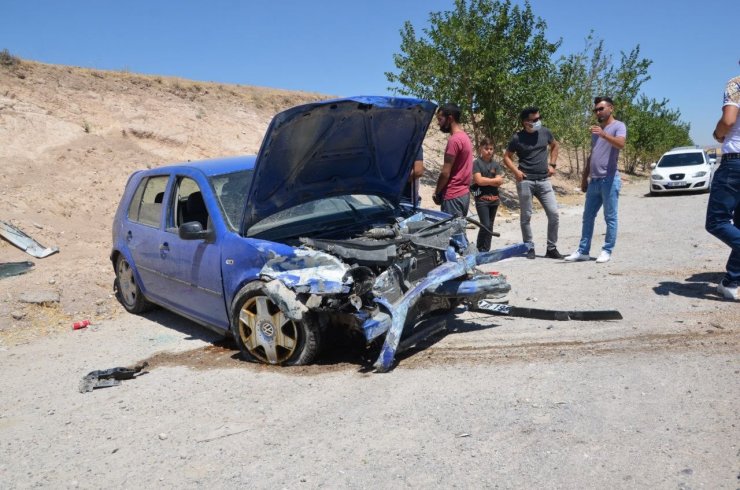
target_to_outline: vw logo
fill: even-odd
[[[264,321],[259,324],[259,328],[262,334],[267,337],[271,337],[274,335],[275,331],[274,332],[274,327],[270,322]]]

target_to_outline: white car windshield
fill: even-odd
[[[663,156],[657,166],[661,168],[674,167],[678,167],[694,165],[701,165],[705,163],[703,153],[697,152],[691,152],[689,153],[680,153],[665,155]]]

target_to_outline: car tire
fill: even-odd
[[[303,320],[292,320],[265,294],[262,282],[253,282],[242,288],[236,295],[231,312],[231,326],[233,336],[241,352],[242,358],[248,361],[289,366],[294,365],[306,365],[312,363],[319,353],[321,336],[318,324],[312,317],[304,315]]]
[[[116,297],[128,312],[138,314],[150,310],[153,306],[144,296],[136,281],[133,270],[123,255],[119,255],[116,261],[115,272],[116,277],[114,287]]]

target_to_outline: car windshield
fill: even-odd
[[[260,236],[264,238],[275,240],[309,234],[321,233],[343,227],[349,227],[375,218],[380,214],[394,211],[394,206],[387,200],[378,196],[370,195],[353,194],[330,197],[307,202],[276,213],[251,226],[247,232],[247,236]]]
[[[679,153],[664,155],[661,159],[657,166],[662,168],[671,167],[676,167],[705,164],[704,163],[703,153],[699,152],[690,152],[686,153]]]
[[[253,170],[244,170],[236,172],[214,176],[210,178],[210,182],[218,199],[227,223],[233,230],[237,230],[241,223],[245,208],[245,202],[253,176]]]

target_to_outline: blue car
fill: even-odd
[[[384,342],[375,366],[381,371],[391,368],[400,341],[429,315],[452,310],[459,302],[509,290],[505,277],[481,273],[475,266],[527,252],[524,243],[479,255],[466,239],[464,220],[399,202],[401,193],[436,108],[433,103],[417,99],[382,97],[357,97],[302,105],[277,114],[269,126],[258,155],[191,162],[139,171],[130,176],[114,219],[111,259],[116,272],[116,295],[129,313],[141,313],[156,304],[236,340],[244,359],[270,364],[299,365],[314,362],[324,340],[335,328],[359,333],[366,342]]]

